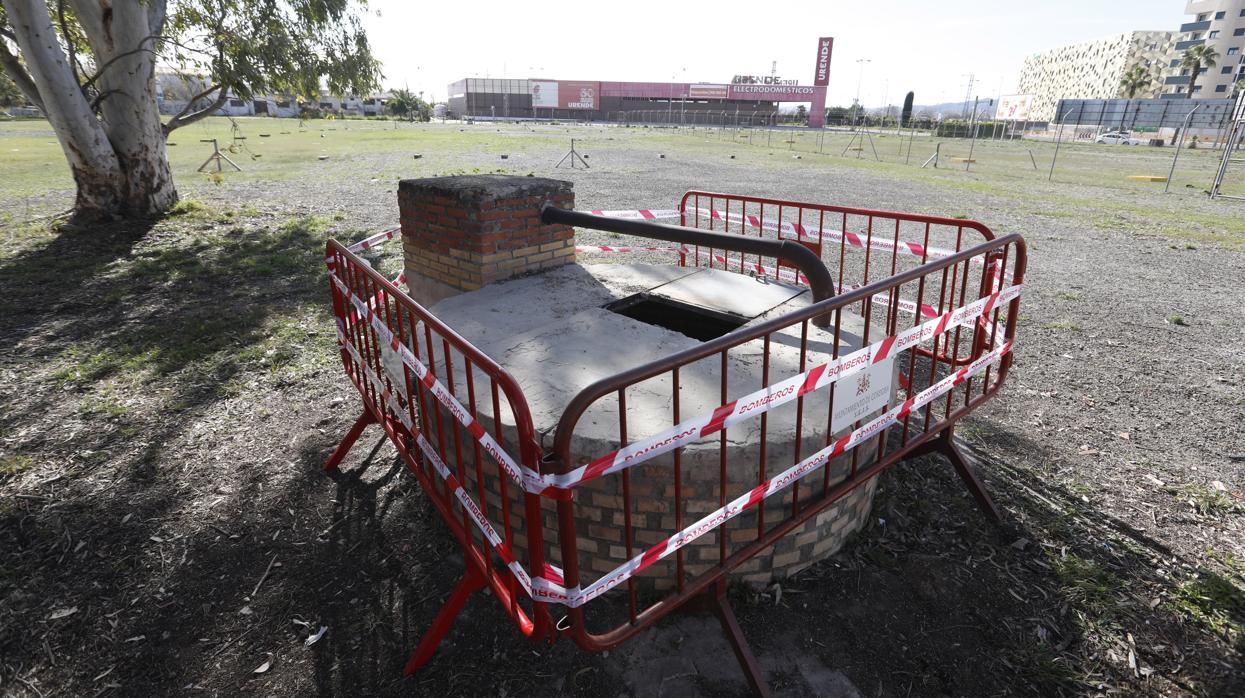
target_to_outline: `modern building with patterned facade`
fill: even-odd
[[[1192,98],[1224,99],[1233,96],[1235,83],[1245,78],[1245,0],[1194,0],[1186,3],[1185,11],[1194,20],[1181,25],[1175,46],[1175,54],[1171,57],[1163,92],[1163,98],[1176,98],[1189,97],[1189,87],[1192,80],[1191,69],[1181,65],[1181,57],[1187,49],[1203,44],[1213,47],[1218,55],[1215,67],[1202,68],[1193,87]]]
[[[1032,118],[1036,120],[1054,120],[1056,105],[1060,99],[1108,99],[1130,97],[1121,86],[1122,77],[1138,64],[1152,72],[1153,80],[1149,88],[1138,91],[1133,97],[1139,99],[1157,97],[1163,91],[1162,72],[1167,69],[1174,55],[1175,31],[1133,31],[1093,41],[1059,47],[1031,55],[1025,60],[1019,80],[1017,93],[1034,95]]]

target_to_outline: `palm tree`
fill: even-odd
[[[1243,92],[1245,92],[1245,78],[1241,78],[1243,79],[1238,79],[1233,88],[1232,97],[1235,98]]]
[[[407,89],[396,89],[391,91],[391,95],[386,102],[385,107],[390,114],[412,121],[431,121],[431,106],[422,97],[424,93],[422,91],[416,94]]]
[[[1219,56],[1214,48],[1206,44],[1200,44],[1186,50],[1181,61],[1181,66],[1190,69],[1191,73],[1188,90],[1189,97],[1193,96],[1197,80],[1202,69],[1208,69],[1216,67]]]
[[[1152,76],[1143,65],[1137,64],[1124,74],[1121,81],[1121,88],[1126,94],[1129,99],[1134,99],[1137,92],[1147,90],[1151,87],[1153,80]]]

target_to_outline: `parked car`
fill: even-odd
[[[1142,139],[1133,138],[1130,132],[1124,131],[1112,131],[1101,134],[1097,137],[1095,143],[1101,144],[1143,145]]]

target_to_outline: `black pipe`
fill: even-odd
[[[558,208],[546,203],[540,210],[541,221],[545,224],[559,224],[631,235],[670,242],[674,242],[771,257],[786,261],[800,270],[809,281],[814,303],[831,298],[835,295],[833,278],[821,259],[813,251],[796,241],[728,234],[648,221],[613,218]],[[830,319],[827,315],[814,318],[814,324],[823,327],[828,326]]]

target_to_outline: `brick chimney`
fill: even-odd
[[[496,175],[475,175],[401,180],[398,194],[407,283],[411,297],[425,307],[451,296],[477,289],[487,284],[575,262],[574,229],[564,225],[543,225],[539,219],[539,209],[546,201],[561,208],[574,208],[572,183],[553,179]]]

